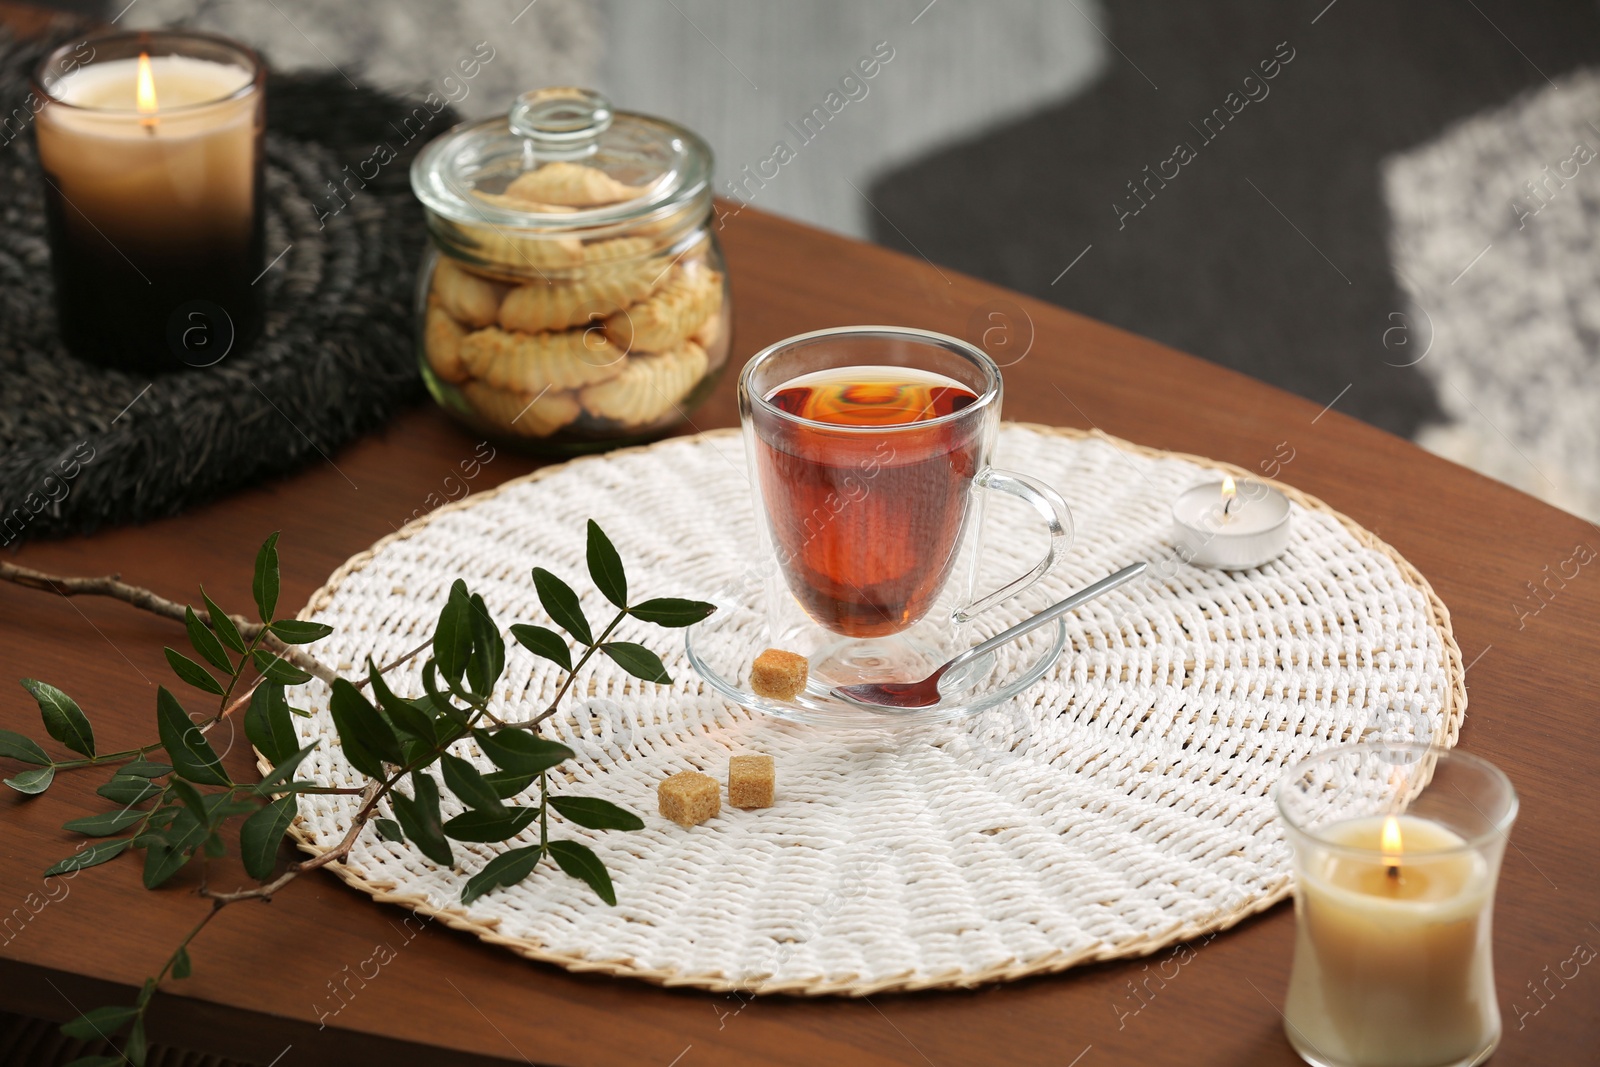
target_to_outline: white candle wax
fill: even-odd
[[[69,204],[68,220],[91,221],[112,244],[172,246],[241,243],[248,235],[255,209],[257,94],[243,92],[255,75],[242,66],[180,55],[160,55],[148,59],[156,101],[155,109],[139,109],[137,58],[107,60],[75,69],[48,86],[51,98],[64,106],[47,106],[38,118],[38,141],[42,166]],[[137,264],[132,250],[123,250]]]
[[[1258,566],[1279,556],[1289,544],[1290,503],[1282,493],[1260,481],[1240,480],[1230,508],[1223,481],[1203,484],[1185,491],[1173,504],[1173,538],[1182,558],[1197,565],[1241,569]]]
[[[1368,1067],[1437,1067],[1468,1063],[1498,1040],[1501,1019],[1493,995],[1490,925],[1494,884],[1489,865],[1454,832],[1434,822],[1410,816],[1397,818],[1402,848],[1385,856],[1382,815],[1337,824],[1317,836],[1336,847],[1314,845],[1301,866],[1296,898],[1297,937],[1293,972],[1285,1010],[1286,1032],[1300,1051],[1322,1063]]]
[[[182,55],[157,55],[148,59],[156,94],[158,115],[161,108],[172,109],[219,101],[236,93],[252,80],[252,73],[244,67]],[[137,58],[126,58],[89,64],[68,72],[51,86],[51,96],[76,107],[104,110],[139,111]]]
[[[263,267],[261,132],[264,113],[259,64],[250,50],[219,38],[176,31],[95,38],[91,61],[81,66],[49,57],[35,76],[47,102],[36,119],[60,331],[69,348],[83,359],[151,370],[210,365],[260,332],[265,290],[255,286]]]

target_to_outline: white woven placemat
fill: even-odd
[[[1445,610],[1420,574],[1374,535],[1294,489],[1294,537],[1286,556],[1258,570],[1233,574],[1175,564],[1167,539],[1171,500],[1185,488],[1233,467],[1140,448],[1096,434],[1008,424],[1000,436],[999,463],[1053,483],[1075,507],[1079,535],[1068,559],[1046,582],[1042,603],[1135,560],[1152,560],[1157,580],[1136,582],[1068,616],[1070,647],[1057,666],[1023,696],[966,721],[900,735],[843,734],[774,720],[727,703],[696,678],[677,633],[643,626],[622,635],[661,650],[675,683],[656,688],[595,659],[586,688],[546,730],[575,750],[570,791],[607,797],[644,816],[646,829],[631,833],[563,829],[599,852],[616,882],[617,907],[547,864],[522,883],[460,907],[460,888],[500,847],[454,843],[458,866],[448,871],[368,830],[337,874],[353,886],[534,958],[570,967],[717,990],[851,994],[985,983],[1147,952],[1230,925],[1286,896],[1290,867],[1269,794],[1285,767],[1326,746],[1373,735],[1454,743],[1466,705],[1462,665]],[[318,654],[343,666],[397,658],[427,634],[455,577],[482,594],[501,625],[543,619],[529,574],[535,564],[569,577],[596,618],[604,608],[583,564],[585,519],[595,518],[620,546],[634,595],[707,596],[746,568],[755,528],[740,439],[732,430],[571,462],[437,510],[348,562],[303,613],[337,627]],[[656,815],[655,785],[673,772],[696,768],[724,781],[729,754],[774,754],[780,783],[774,808],[734,810],[688,831]],[[499,715],[511,718],[548,703],[559,672],[512,645]],[[305,771],[331,781],[356,781],[338,746],[321,683],[312,683],[309,720],[296,720],[303,744],[322,738]],[[345,834],[356,798],[304,795],[294,832],[307,851],[326,850]],[[992,508],[990,540],[1000,569],[1023,570],[1035,520]],[[422,692],[414,663],[391,680],[400,693]]]

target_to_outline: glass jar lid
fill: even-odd
[[[512,228],[521,235],[588,236],[628,229],[644,221],[676,215],[697,200],[709,211],[712,155],[708,145],[694,133],[674,123],[642,114],[614,111],[603,94],[580,88],[561,87],[535,90],[517,97],[508,115],[459,126],[426,145],[411,167],[412,189],[431,213],[461,225]]]

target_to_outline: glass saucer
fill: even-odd
[[[940,703],[917,709],[874,709],[832,695],[829,684],[816,679],[814,670],[805,690],[792,700],[784,701],[759,696],[749,687],[749,673],[754,659],[772,644],[763,593],[746,585],[728,588],[711,598],[719,610],[687,631],[686,654],[697,673],[716,690],[741,706],[792,721],[831,727],[875,729],[915,726],[959,720],[1001,703],[1027,689],[1055,664],[1067,644],[1066,622],[1060,619],[1022,636],[998,652],[978,658],[947,678]],[[918,677],[926,676],[934,666],[1020,620],[1027,612],[1010,613],[996,608],[968,624],[960,644],[940,653]],[[826,646],[813,655],[814,660],[830,653]]]

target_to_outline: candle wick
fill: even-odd
[[[1231,514],[1231,509],[1236,499],[1236,496],[1229,496],[1225,502],[1224,509],[1224,516],[1227,517]]]
[[[1388,877],[1392,879],[1399,880],[1400,870],[1399,865],[1389,865],[1386,869]]]

